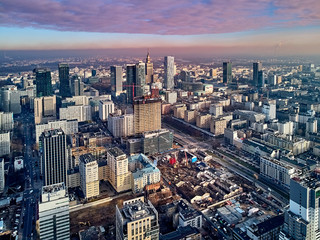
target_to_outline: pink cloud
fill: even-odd
[[[134,33],[176,35],[186,35],[239,32],[243,31],[261,29],[266,27],[298,25],[319,25],[320,15],[320,0],[305,0],[302,5],[300,0],[275,0],[271,1],[265,0],[254,1],[250,0],[205,0],[201,1],[183,0],[120,0],[27,0],[2,0],[0,4],[0,26],[11,26],[40,28],[64,31],[104,32],[113,33]]]

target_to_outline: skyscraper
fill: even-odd
[[[41,198],[39,205],[39,224],[40,240],[70,240],[70,231],[69,208],[69,198],[66,191],[64,183],[60,183],[56,184],[42,187]]]
[[[5,187],[5,183],[4,168],[4,158],[0,158],[0,193],[2,193],[4,191]]]
[[[52,89],[51,74],[50,70],[45,68],[36,68],[38,69],[34,69],[34,71],[36,75],[36,89],[37,97],[48,96],[52,95]]]
[[[123,91],[122,86],[123,77],[122,74],[122,67],[120,66],[112,66],[110,67],[111,79],[111,92],[113,96],[118,96]]]
[[[232,62],[223,62],[223,83],[226,83],[227,84],[232,82]]]
[[[76,75],[74,75],[73,77],[72,75],[71,82],[71,94],[74,96],[79,96],[84,95],[84,83],[82,82],[80,77]]]
[[[265,86],[265,78],[263,70],[259,70],[261,71],[258,71],[258,84],[257,86],[261,88],[264,88]]]
[[[58,65],[59,69],[59,75],[60,87],[59,92],[61,97],[62,96],[63,98],[70,97],[71,97],[70,83],[69,78],[69,65],[66,63],[61,63]]]
[[[134,100],[134,125],[135,133],[142,133],[148,131],[153,131],[161,129],[161,99],[159,98],[153,98],[141,97],[143,98],[138,98]]]
[[[146,75],[145,64],[142,62],[140,62],[136,64],[136,82],[135,87],[136,85],[135,92],[135,97],[139,97],[144,96],[145,92]]]
[[[136,74],[136,65],[132,64],[128,64],[126,67],[126,83],[127,99],[127,103],[132,103],[135,96],[135,92]]]
[[[259,71],[263,70],[262,69],[262,63],[260,62],[254,62],[253,65],[253,84],[254,86],[258,86],[259,80]]]
[[[146,84],[151,84],[149,83],[153,82],[153,63],[151,63],[149,51],[148,51],[146,59],[145,67],[146,71]]]
[[[67,151],[66,136],[61,129],[56,129],[54,130],[46,130],[41,134],[39,142],[41,155],[41,171],[43,178],[43,185],[45,186],[60,183],[64,183],[67,185],[66,181],[67,169]]]
[[[165,56],[164,59],[164,87],[167,89],[173,89],[174,87],[174,67],[175,69],[174,62],[174,57],[172,56]]]
[[[290,180],[290,203],[289,207],[285,209],[285,222],[283,230],[280,234],[280,240],[287,240],[291,239],[296,240],[316,240],[320,239],[320,223],[319,219],[320,191],[320,186],[319,177],[314,173],[303,176],[300,176]]]

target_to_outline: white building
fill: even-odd
[[[46,124],[37,124],[36,127],[36,141],[38,144],[40,135],[45,131],[43,130],[55,129],[59,129],[61,128],[66,135],[71,134],[78,133],[78,121],[76,120],[59,120],[55,121],[51,121]]]
[[[262,113],[266,115],[266,120],[271,120],[276,118],[276,104],[271,104],[272,103],[268,104],[264,104],[262,108]]]
[[[10,148],[11,144],[10,139],[10,132],[5,132],[7,133],[0,133],[0,157],[5,155],[10,154]]]
[[[290,121],[289,122],[285,122],[281,123],[281,121],[278,125],[279,134],[284,135],[293,135],[294,131],[293,133],[294,127],[293,129],[294,123]]]
[[[211,104],[210,106],[209,113],[216,117],[219,117],[217,116],[223,115],[223,106],[219,104]]]
[[[1,194],[4,190],[5,186],[5,182],[4,169],[4,159],[2,158],[0,158],[0,192]]]
[[[104,121],[107,120],[108,120],[109,114],[114,112],[114,103],[112,101],[106,100],[100,100],[99,103],[99,118]]]
[[[165,94],[166,94],[165,97],[166,102],[171,103],[169,104],[173,104],[177,102],[177,92],[173,91],[166,91]]]
[[[72,120],[76,119],[79,122],[89,121],[92,120],[91,107],[90,105],[83,105],[78,106],[69,106],[65,108],[61,108],[59,109],[60,115],[60,119]]]
[[[11,112],[6,112],[8,113],[2,112],[0,112],[0,130],[5,131],[9,131],[13,129],[14,122],[13,117],[13,113]]]
[[[42,188],[41,198],[41,202],[39,204],[39,224],[40,240],[70,240],[70,231],[69,208],[69,198],[66,191],[64,183],[57,183],[59,184],[49,185]]]
[[[174,87],[174,80],[175,70],[174,57],[172,56],[165,56],[164,61],[164,87],[167,89],[173,89]]]
[[[99,186],[98,168],[98,164],[97,162],[92,154],[85,154],[80,156],[80,164],[79,168],[80,174],[80,186],[84,195],[86,199],[100,195]]]
[[[188,226],[188,225],[199,229],[202,228],[202,215],[197,211],[190,206],[188,204],[185,200],[180,200],[179,205],[178,203],[179,215],[179,226],[186,227],[184,226]]]
[[[290,188],[290,180],[295,172],[295,169],[277,160],[271,158],[263,157],[261,158],[260,159],[260,174],[274,182],[276,184],[284,186],[288,188]]]
[[[112,134],[115,138],[120,137],[125,137],[134,135],[134,115],[132,114],[126,114],[122,115],[116,114],[110,114],[108,120],[108,129]]]
[[[14,162],[14,170],[15,172],[19,171],[24,168],[24,158],[21,156],[17,156],[19,157],[15,157]]]

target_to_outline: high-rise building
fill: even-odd
[[[70,87],[71,87],[71,95],[74,96],[80,96],[84,95],[84,83],[82,82],[80,77],[76,75],[74,75],[73,77],[72,75]]]
[[[38,69],[34,69],[34,71],[36,75],[36,92],[37,97],[49,96],[52,95],[52,87],[51,76],[51,72],[49,69],[43,68],[36,68]]]
[[[223,83],[231,83],[232,81],[232,62],[223,62]]]
[[[107,163],[109,167],[110,171],[110,177],[109,181],[113,187],[117,192],[121,192],[124,191],[131,189],[131,172],[128,171],[128,159],[125,153],[117,147],[116,147],[109,149],[107,152]]]
[[[111,79],[111,92],[113,96],[119,96],[121,92],[122,94],[123,88],[122,84],[123,78],[122,66],[112,66],[110,67]]]
[[[54,95],[52,96],[38,97],[34,99],[34,118],[35,124],[41,124],[46,123],[51,120],[56,120],[56,96]]]
[[[161,129],[161,99],[159,98],[153,98],[141,97],[143,98],[138,98],[134,100],[134,125],[135,133],[142,133],[146,131],[153,131]]]
[[[52,185],[42,187],[41,200],[39,204],[39,224],[40,240],[70,240],[70,231],[69,208],[69,198],[66,191],[64,182]]]
[[[10,140],[10,132],[5,132],[1,133],[0,131],[0,157],[6,155],[10,154],[11,141]]]
[[[0,131],[9,131],[13,129],[14,122],[13,119],[13,113],[11,112],[6,112],[8,113],[2,112],[0,112]]]
[[[0,158],[0,192],[1,194],[4,190],[5,186],[5,182],[4,169],[4,159],[2,158]]]
[[[136,64],[136,73],[135,90],[135,97],[140,97],[145,95],[145,91],[146,75],[145,64],[142,62],[140,62]]]
[[[260,62],[254,62],[253,65],[253,84],[254,86],[258,86],[259,80],[259,71],[263,70],[262,69],[262,63]]]
[[[175,70],[174,57],[172,56],[165,56],[164,59],[164,87],[167,89],[173,89],[174,87],[174,80]]]
[[[103,121],[108,120],[109,114],[114,112],[115,111],[114,107],[114,103],[112,101],[108,100],[100,100],[99,103],[99,118]]]
[[[153,82],[153,64],[150,59],[150,56],[149,51],[148,51],[146,59],[145,67],[146,73],[146,78],[145,76],[146,80],[146,84],[151,84],[149,83]]]
[[[62,129],[63,131],[66,135],[78,133],[78,121],[76,120],[59,120],[55,121],[50,121],[46,124],[38,124],[35,126],[36,130],[36,143],[39,143],[39,139],[41,134],[46,130],[53,129]]]
[[[21,112],[21,101],[20,99],[21,95],[21,91],[19,91],[15,85],[7,85],[0,88],[0,110],[4,111],[5,112],[11,112],[14,114],[20,114]]]
[[[79,166],[80,176],[80,186],[85,197],[87,199],[94,197],[99,195],[99,183],[98,168],[98,164],[94,157],[91,153],[89,153],[80,156],[80,162]]]
[[[63,98],[67,97],[71,97],[70,81],[69,78],[69,65],[66,63],[61,63],[58,65],[59,71],[59,75],[60,87],[59,92],[61,97],[62,96]]]
[[[136,93],[135,93],[136,75],[136,65],[132,64],[130,64],[126,66],[126,83],[127,101],[129,103],[133,103],[133,99],[134,99]]]
[[[158,213],[150,201],[146,202],[144,201],[144,197],[137,198],[126,201],[123,202],[123,206],[120,210],[116,205],[116,240],[132,239],[139,240],[159,240],[159,232]]]
[[[108,129],[112,134],[115,138],[122,137],[126,137],[134,135],[134,118],[133,114],[125,114],[123,115],[115,114],[110,113],[112,114],[109,114],[108,123]]]
[[[285,209],[285,221],[284,225],[283,230],[280,234],[280,240],[316,240],[320,239],[320,224],[319,217],[320,193],[320,189],[319,176],[313,174],[302,176],[297,177],[290,180],[290,202],[289,207]]]
[[[66,181],[68,156],[67,155],[67,149],[66,136],[61,129],[57,129],[53,130],[45,130],[40,137],[40,141],[41,163],[41,171],[43,178],[43,185],[45,186],[64,182],[66,186],[67,185]]]
[[[264,72],[265,71],[262,70],[258,71],[258,84],[257,86],[261,88],[264,88],[265,86],[265,79]]]
[[[60,108],[59,111],[60,120],[61,119],[72,120],[76,119],[79,122],[83,122],[92,120],[92,116],[91,107],[90,105],[78,105],[76,106],[69,106],[64,108]]]

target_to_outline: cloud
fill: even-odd
[[[261,0],[257,1],[247,0],[166,0],[69,0],[1,0],[0,5],[0,26],[9,27],[29,27],[62,31],[100,32],[105,33],[127,33],[173,35],[186,35],[240,32],[274,27],[319,25],[320,15],[320,0],[304,0],[303,4],[298,0]]]

